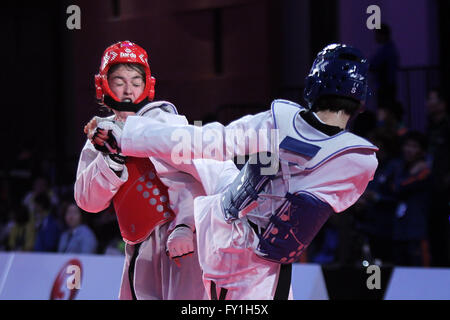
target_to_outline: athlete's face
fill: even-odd
[[[124,65],[122,65],[109,75],[108,82],[110,88],[113,93],[118,97],[120,101],[125,102],[134,102],[142,93],[145,87],[145,83],[144,80],[139,72]]]
[[[111,90],[118,98],[122,102],[133,102],[143,93],[145,86],[145,82],[141,74],[137,71],[129,67],[124,65],[120,66],[109,75],[108,80],[108,84]],[[116,115],[116,119],[120,121],[124,121],[128,116],[136,114],[133,112],[112,110]]]

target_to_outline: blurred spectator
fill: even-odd
[[[419,132],[415,131],[410,131],[403,137],[402,150],[402,159],[397,163],[394,174],[394,194],[398,200],[398,204],[396,209],[393,230],[394,249],[393,254],[395,265],[414,266],[427,266],[430,264],[427,234],[427,218],[429,210],[430,170],[425,160],[426,156],[427,145],[426,136]]]
[[[105,249],[104,252],[105,255],[125,255],[125,243],[121,237],[115,237],[107,244]]]
[[[119,229],[116,214],[112,205],[95,215],[84,215],[84,219],[88,218],[92,218],[90,225],[95,234],[98,235],[98,242],[97,253],[108,254],[125,254],[124,250],[125,244],[123,240]]]
[[[71,253],[96,253],[97,247],[97,240],[95,235],[88,225],[84,224],[82,220],[83,217],[81,209],[76,204],[72,203],[65,208],[64,216],[65,222],[68,228],[61,236],[58,247],[58,252]]]
[[[332,216],[327,222],[317,236],[315,240],[308,249],[308,255],[309,261],[313,263],[323,264],[328,264],[335,263],[337,259],[337,250],[339,243],[339,238],[338,229],[335,222],[335,216]]]
[[[20,205],[14,209],[13,214],[11,226],[9,232],[7,248],[11,251],[32,251],[34,247],[35,235],[35,220],[31,217],[27,207]]]
[[[33,180],[32,190],[28,191],[25,196],[23,200],[23,204],[28,207],[29,211],[33,213],[35,210],[35,196],[45,193],[48,197],[52,206],[57,206],[59,201],[57,196],[55,192],[53,192],[49,186],[48,180],[45,177],[39,176]]]
[[[428,120],[427,132],[429,144],[429,152],[433,155],[448,142],[448,138],[450,129],[449,115],[447,109],[447,103],[439,89],[436,88],[429,91],[426,103],[426,105]]]
[[[0,250],[5,250],[6,248],[8,235],[10,231],[12,225],[12,221],[10,221],[10,217],[12,210],[13,206],[13,202],[12,200],[10,187],[9,183],[7,179],[1,179],[0,182]]]
[[[36,222],[37,235],[34,247],[34,251],[49,252],[53,252],[57,251],[58,244],[61,233],[61,227],[59,222],[57,218],[53,213],[50,201],[48,194],[44,192],[44,193],[37,194],[34,198],[34,211]]]
[[[377,111],[377,123],[376,128],[382,128],[385,132],[385,133],[395,139],[404,135],[408,130],[405,126],[403,122],[403,116],[404,112],[403,107],[401,103],[393,100],[394,101],[386,102],[378,106]]]
[[[18,148],[14,154],[16,155],[8,162],[9,172],[8,172],[11,183],[11,190],[13,195],[18,199],[22,199],[27,191],[29,187],[36,172],[36,156],[34,144],[32,141],[26,141],[19,144]]]
[[[391,135],[386,132],[383,128],[379,128],[368,137],[370,141],[379,147],[377,157],[379,164],[373,180],[369,184],[366,191],[355,205],[355,210],[358,214],[359,218],[358,229],[362,231],[366,238],[369,246],[371,258],[379,260],[382,264],[392,264],[393,260],[392,252],[393,238],[393,221],[397,203],[397,199],[393,194],[394,170],[398,161],[394,160],[394,150],[397,146]]]
[[[430,159],[432,167],[432,195],[429,219],[428,221],[430,228],[429,236],[430,240],[430,247],[432,258],[432,266],[450,266],[450,208],[449,204],[450,200],[450,124],[446,101],[438,89],[433,89],[429,92],[426,104],[428,115],[428,124],[427,131],[429,147]]]
[[[370,61],[370,71],[374,74],[375,80],[375,84],[377,95],[377,102],[379,106],[396,100],[397,92],[397,74],[399,63],[399,55],[396,47],[391,38],[391,30],[389,26],[385,24],[382,24],[380,29],[375,29],[375,40],[379,45],[379,47],[375,54]]]
[[[375,130],[378,124],[377,121],[377,115],[373,111],[365,109],[362,113],[358,114],[354,121],[351,123],[351,127],[352,126],[350,131],[362,137],[363,137],[367,138],[369,134]]]

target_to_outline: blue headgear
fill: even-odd
[[[365,101],[368,88],[367,81],[369,64],[366,59],[359,50],[353,47],[342,44],[330,44],[318,53],[310,72],[306,79],[304,94],[304,98],[310,108],[319,97],[326,95],[332,95],[351,98],[361,102]]]

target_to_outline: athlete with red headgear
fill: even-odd
[[[93,145],[89,139],[83,148],[79,161],[74,191],[76,202],[84,210],[90,212],[100,212],[113,203],[122,237],[126,243],[125,260],[119,299],[187,299],[198,300],[206,297],[197,256],[193,212],[193,201],[196,196],[204,194],[203,188],[193,177],[154,157],[146,158],[126,157],[120,154],[110,152],[114,145]],[[102,57],[99,73],[95,77],[96,96],[100,104],[109,108],[115,114],[107,118],[95,117],[85,128],[85,133],[101,137],[102,133],[96,127],[113,130],[109,125],[121,127],[128,116],[135,115],[151,118],[161,123],[188,124],[186,117],[178,115],[174,105],[165,101],[152,102],[155,92],[155,80],[151,75],[147,53],[143,48],[129,41],[121,41],[107,48]]]

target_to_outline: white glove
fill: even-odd
[[[166,245],[169,256],[172,259],[176,259],[186,255],[194,253],[194,234],[188,226],[182,225],[178,225],[172,232],[169,236]]]

